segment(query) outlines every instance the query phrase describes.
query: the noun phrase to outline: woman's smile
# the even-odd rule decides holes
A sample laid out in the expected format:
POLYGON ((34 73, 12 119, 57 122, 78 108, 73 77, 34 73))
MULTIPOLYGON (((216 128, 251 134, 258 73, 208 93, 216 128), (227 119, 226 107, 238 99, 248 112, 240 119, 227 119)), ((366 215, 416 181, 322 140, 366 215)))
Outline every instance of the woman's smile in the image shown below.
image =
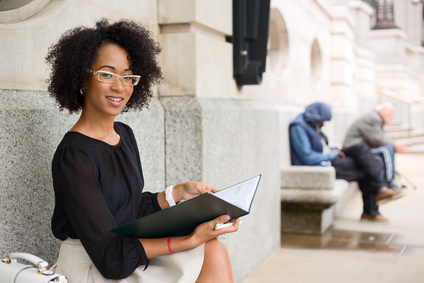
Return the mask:
POLYGON ((120 97, 108 96, 106 97, 113 105, 117 106, 121 106, 124 100, 124 98, 120 97))

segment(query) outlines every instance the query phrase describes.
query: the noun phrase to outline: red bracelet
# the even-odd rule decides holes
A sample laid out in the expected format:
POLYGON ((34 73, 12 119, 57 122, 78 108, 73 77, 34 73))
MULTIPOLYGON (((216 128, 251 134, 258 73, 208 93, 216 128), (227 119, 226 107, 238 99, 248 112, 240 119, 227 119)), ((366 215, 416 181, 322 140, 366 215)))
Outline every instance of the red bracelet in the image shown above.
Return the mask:
POLYGON ((174 253, 171 249, 170 244, 170 238, 172 237, 169 236, 167 241, 168 247, 169 250, 171 254, 175 254, 174 253))

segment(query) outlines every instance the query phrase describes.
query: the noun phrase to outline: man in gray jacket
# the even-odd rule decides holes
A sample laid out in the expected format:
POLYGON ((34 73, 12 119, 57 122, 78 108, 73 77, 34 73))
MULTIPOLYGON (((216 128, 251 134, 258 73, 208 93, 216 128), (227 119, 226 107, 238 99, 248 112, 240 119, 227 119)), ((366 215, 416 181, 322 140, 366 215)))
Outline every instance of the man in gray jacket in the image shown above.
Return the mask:
POLYGON ((370 221, 381 222, 389 221, 379 213, 377 201, 382 202, 399 198, 404 195, 394 185, 392 181, 395 175, 394 164, 394 152, 404 152, 404 145, 400 144, 397 145, 384 134, 383 125, 391 122, 394 112, 394 108, 392 104, 388 103, 382 103, 373 110, 359 118, 355 121, 348 130, 343 145, 343 150, 347 156, 354 158, 358 165, 363 171, 365 175, 363 180, 358 181, 362 193, 364 204, 364 210, 361 219, 370 221), (385 170, 383 175, 380 168, 385 170))

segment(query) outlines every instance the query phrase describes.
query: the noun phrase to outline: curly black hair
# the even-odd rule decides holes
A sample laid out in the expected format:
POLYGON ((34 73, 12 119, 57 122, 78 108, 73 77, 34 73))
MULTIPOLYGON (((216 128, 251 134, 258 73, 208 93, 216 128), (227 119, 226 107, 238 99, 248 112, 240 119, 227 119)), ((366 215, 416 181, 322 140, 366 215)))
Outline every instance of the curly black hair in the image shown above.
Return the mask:
POLYGON ((80 92, 87 84, 91 76, 88 71, 98 55, 99 48, 105 44, 112 43, 124 48, 128 54, 133 73, 141 76, 139 84, 135 86, 133 93, 124 110, 135 109, 141 109, 148 106, 152 93, 151 87, 162 80, 161 70, 157 63, 156 58, 161 50, 157 42, 152 39, 150 31, 140 24, 128 20, 124 20, 111 24, 105 18, 96 23, 95 28, 78 27, 64 33, 58 42, 50 47, 46 59, 47 64, 52 68, 50 79, 46 81, 50 95, 55 98, 60 110, 66 109, 71 113, 80 111, 83 106, 83 96, 80 92))

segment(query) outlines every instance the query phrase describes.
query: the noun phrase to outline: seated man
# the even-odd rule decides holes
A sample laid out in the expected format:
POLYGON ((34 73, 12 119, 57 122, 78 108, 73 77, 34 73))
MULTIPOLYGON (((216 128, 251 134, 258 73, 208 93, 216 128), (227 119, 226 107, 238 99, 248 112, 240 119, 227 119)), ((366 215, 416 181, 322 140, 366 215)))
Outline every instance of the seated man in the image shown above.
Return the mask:
POLYGON ((394 175, 394 148, 397 152, 401 152, 405 149, 403 145, 396 145, 389 139, 385 135, 383 131, 383 125, 390 123, 393 117, 394 107, 389 103, 385 103, 378 105, 375 109, 359 118, 355 121, 348 130, 343 145, 343 152, 349 157, 353 158, 364 173, 364 179, 360 180, 359 183, 363 196, 364 206, 364 212, 360 218, 366 220, 384 222, 389 220, 379 213, 377 202, 396 199, 404 195, 403 193, 396 190, 392 182, 394 175), (383 180, 383 171, 380 167, 384 168, 385 176, 383 180))
POLYGON ((344 155, 337 150, 333 150, 328 147, 326 143, 326 136, 320 131, 325 121, 331 120, 332 115, 330 106, 328 104, 321 102, 316 102, 306 107, 305 112, 300 114, 290 123, 289 128, 291 159, 292 165, 327 165, 339 155, 344 155))
POLYGON ((405 146, 401 143, 396 144, 386 136, 383 130, 383 125, 389 124, 392 121, 394 113, 394 106, 390 103, 386 102, 380 104, 373 110, 362 116, 353 123, 347 133, 343 146, 346 148, 356 144, 365 143, 371 147, 371 152, 379 155, 383 161, 384 175, 384 180, 389 188, 399 191, 399 189, 393 182, 395 175, 395 161, 394 156, 395 152, 404 152, 405 146))

